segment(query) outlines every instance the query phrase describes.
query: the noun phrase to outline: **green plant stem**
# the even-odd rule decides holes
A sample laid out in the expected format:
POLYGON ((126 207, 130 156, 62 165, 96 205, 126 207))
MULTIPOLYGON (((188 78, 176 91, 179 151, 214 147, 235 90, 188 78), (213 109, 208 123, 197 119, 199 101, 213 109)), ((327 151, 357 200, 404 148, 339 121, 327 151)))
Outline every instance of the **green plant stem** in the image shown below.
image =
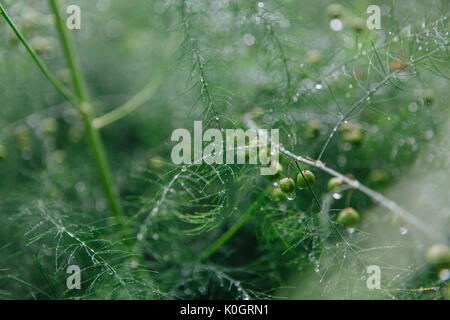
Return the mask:
POLYGON ((75 57, 75 51, 72 42, 70 41, 64 24, 59 13, 59 6, 56 0, 49 0, 50 6, 53 12, 55 20, 55 24, 59 35, 64 53, 71 72, 74 87, 78 97, 82 102, 86 102, 88 100, 86 86, 84 81, 77 61, 75 57))
POLYGON ((37 65, 43 74, 49 81, 66 100, 70 102, 74 105, 78 105, 78 99, 62 84, 55 78, 46 66, 36 54, 32 48, 29 45, 23 36, 8 15, 1 3, 0 4, 0 13, 8 24, 19 40, 23 45, 37 65))
POLYGON ((59 14, 59 6, 56 0, 49 0, 52 9, 55 17, 55 21, 65 55, 72 74, 74 87, 81 102, 78 107, 83 120, 87 135, 88 141, 93 153, 96 164, 100 174, 104 191, 114 215, 115 221, 122 233, 122 237, 126 237, 123 218, 124 214, 119 199, 118 191, 113 178, 104 147, 100 134, 96 128, 92 125, 92 110, 90 105, 87 101, 87 93, 85 83, 80 71, 81 70, 75 57, 73 46, 69 38, 62 20, 59 14))
POLYGON ((199 260, 202 261, 208 258, 212 255, 229 240, 233 237, 236 232, 244 225, 258 208, 259 208, 263 198, 262 194, 256 201, 239 220, 234 223, 230 229, 229 229, 221 236, 211 245, 206 249, 200 257, 199 260))
POLYGON ((123 210, 120 203, 117 188, 114 181, 100 134, 98 130, 92 126, 92 118, 90 110, 90 105, 86 103, 80 108, 87 135, 88 141, 93 153, 96 164, 101 178, 104 191, 114 215, 115 222, 122 231, 122 236, 126 237, 127 233, 124 226, 124 218, 123 210))
POLYGON ((110 112, 98 117, 93 120, 93 126, 98 129, 100 129, 106 126, 119 120, 133 112, 145 104, 156 91, 162 83, 162 78, 157 76, 156 76, 138 93, 126 103, 110 112))

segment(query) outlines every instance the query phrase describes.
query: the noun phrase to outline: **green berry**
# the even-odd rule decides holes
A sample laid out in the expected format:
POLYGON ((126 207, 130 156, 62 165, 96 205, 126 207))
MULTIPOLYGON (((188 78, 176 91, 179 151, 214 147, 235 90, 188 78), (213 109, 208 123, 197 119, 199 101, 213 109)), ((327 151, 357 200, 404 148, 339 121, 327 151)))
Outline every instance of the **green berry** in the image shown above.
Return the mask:
POLYGON ((427 263, 434 268, 439 269, 446 269, 450 268, 450 249, 447 245, 443 244, 433 244, 427 251, 425 257, 427 263))
POLYGON ((334 3, 331 3, 327 8, 327 12, 331 17, 332 18, 339 18, 343 16, 345 10, 344 9, 342 5, 334 3))
POLYGON ((52 118, 47 118, 49 119, 44 119, 42 123, 42 128, 45 133, 49 135, 55 134, 57 132, 58 128, 58 124, 57 120, 52 118))
POLYGON ((56 71, 55 75, 57 79, 63 83, 70 83, 71 79, 71 73, 70 69, 64 68, 65 69, 60 69, 56 71))
POLYGON ((320 122, 316 120, 311 120, 313 121, 309 121, 307 125, 305 134, 308 139, 314 139, 318 137, 320 133, 321 128, 321 124, 320 122))
POLYGON ((353 227, 357 225, 360 219, 360 217, 357 211, 350 207, 349 207, 340 211, 337 220, 337 222, 341 224, 346 227, 353 227))
POLYGON ((272 199, 276 201, 285 200, 286 198, 285 192, 284 194, 279 187, 268 186, 267 191, 272 199))
POLYGON ((334 177, 330 179, 327 184, 328 190, 331 191, 345 184, 345 182, 341 179, 337 177, 334 177))
POLYGON ((164 159, 162 157, 158 156, 155 156, 150 159, 150 163, 149 163, 151 168, 155 170, 158 170, 163 168, 165 164, 164 159))
POLYGON ((23 150, 25 149, 29 149, 31 146, 31 138, 30 131, 27 127, 23 126, 20 126, 15 129, 14 134, 14 138, 19 149, 23 150))
POLYGON ((280 180, 280 187, 281 191, 288 194, 293 193, 295 189, 295 185, 294 180, 288 177, 280 180))
POLYGON ((79 124, 75 124, 70 127, 68 132, 69 138, 73 143, 75 143, 79 142, 83 135, 84 131, 83 127, 79 124))
POLYGON ((311 171, 307 170, 303 170, 301 174, 300 172, 297 176, 297 184, 299 189, 304 189, 308 188, 308 184, 311 188, 315 183, 315 176, 311 171), (303 172, 303 176, 302 174, 303 172))
POLYGON ((342 137, 344 141, 350 143, 355 146, 357 146, 361 145, 364 139, 364 137, 365 133, 363 128, 360 124, 356 123, 349 123, 351 122, 347 123, 342 126, 342 130, 343 132, 342 137))
POLYGON ((66 153, 62 150, 56 150, 52 152, 51 156, 51 160, 56 164, 63 164, 67 157, 66 153))
POLYGON ((386 183, 389 179, 389 176, 387 172, 383 170, 379 169, 375 169, 371 171, 368 178, 369 178, 369 181, 375 184, 382 184, 386 183))

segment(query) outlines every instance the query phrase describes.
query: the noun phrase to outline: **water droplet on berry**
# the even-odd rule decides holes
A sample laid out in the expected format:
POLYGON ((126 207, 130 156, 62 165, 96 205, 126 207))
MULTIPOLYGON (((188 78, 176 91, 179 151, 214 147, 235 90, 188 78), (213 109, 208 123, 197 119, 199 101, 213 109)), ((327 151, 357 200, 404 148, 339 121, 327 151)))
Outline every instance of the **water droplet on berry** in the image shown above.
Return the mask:
POLYGON ((332 195, 335 200, 338 200, 342 198, 342 195, 339 193, 333 193, 333 195, 332 195))
POLYGON ((290 193, 286 195, 287 199, 292 201, 293 200, 295 199, 296 195, 296 193, 294 192, 292 193, 290 193))

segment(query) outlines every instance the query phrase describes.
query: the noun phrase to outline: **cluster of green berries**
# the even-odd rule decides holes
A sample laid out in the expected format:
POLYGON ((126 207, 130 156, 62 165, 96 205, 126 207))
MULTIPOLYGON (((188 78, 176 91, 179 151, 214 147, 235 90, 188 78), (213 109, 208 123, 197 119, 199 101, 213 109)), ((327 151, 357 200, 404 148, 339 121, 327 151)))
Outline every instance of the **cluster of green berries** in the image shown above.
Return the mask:
POLYGON ((346 142, 351 144, 354 146, 360 146, 364 140, 365 132, 363 128, 360 124, 353 122, 349 122, 342 125, 342 139, 346 142))
MULTIPOLYGON (((302 172, 297 175, 297 185, 299 189, 305 189, 309 186, 313 186, 315 183, 315 176, 311 171, 304 169, 306 170, 302 170, 302 172)), ((287 194, 293 193, 295 189, 295 183, 293 179, 289 177, 288 177, 281 179, 279 184, 280 186, 281 191, 287 194)))
MULTIPOLYGON (((360 220, 360 215, 354 208, 348 207, 343 209, 339 212, 337 219, 337 222, 343 225, 344 227, 351 228, 355 227, 359 222, 360 220)), ((327 186, 329 191, 332 191, 344 185, 345 185, 345 183, 342 179, 337 177, 332 177, 328 182, 327 186)))

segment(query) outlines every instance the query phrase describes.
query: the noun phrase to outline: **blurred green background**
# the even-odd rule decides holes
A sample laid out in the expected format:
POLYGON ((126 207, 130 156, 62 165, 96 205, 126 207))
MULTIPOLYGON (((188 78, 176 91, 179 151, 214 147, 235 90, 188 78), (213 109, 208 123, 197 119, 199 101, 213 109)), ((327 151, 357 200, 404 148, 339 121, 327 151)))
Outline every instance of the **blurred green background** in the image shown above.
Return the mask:
MULTIPOLYGON (((450 205, 448 194, 450 178, 448 84, 448 2, 444 1, 312 1, 265 1, 217 0, 165 1, 76 0, 60 2, 62 19, 66 19, 65 7, 75 4, 81 7, 81 29, 68 31, 74 43, 96 117, 123 105, 149 83, 157 88, 139 109, 100 130, 123 207, 130 238, 126 245, 119 239, 85 135, 80 115, 48 82, 3 19, 0 28, 0 299, 120 299, 130 298, 153 299, 253 299, 274 298, 365 299, 378 298, 423 299, 446 298, 448 274, 436 272, 423 261, 427 247, 437 242, 357 190, 337 194, 326 189, 330 175, 310 168, 317 175, 314 191, 325 208, 319 211, 310 192, 297 190, 295 200, 274 199, 272 179, 260 176, 258 166, 197 166, 186 171, 170 162, 171 134, 175 128, 192 129, 194 120, 203 119, 210 127, 245 128, 247 118, 264 128, 279 128, 281 142, 295 154, 316 159, 340 117, 391 73, 401 69, 347 118, 357 137, 352 140, 340 128, 321 159, 326 165, 353 177, 407 209, 448 245, 450 205), (236 234, 205 261, 197 260, 203 251, 251 209, 253 215, 236 234), (351 204, 362 216, 356 231, 349 233, 335 221, 336 212, 351 204), (73 263, 82 267, 82 290, 66 290, 66 268, 73 263), (382 290, 367 290, 365 267, 376 264, 382 269, 382 290), (366 8, 374 3, 381 8, 381 30, 366 29, 366 8), (330 27, 331 20, 341 27, 335 30, 330 27)), ((47 1, 0 1, 36 53, 62 83, 72 90, 72 83, 47 1)), ((290 158, 282 157, 282 177, 286 176, 290 158)))

